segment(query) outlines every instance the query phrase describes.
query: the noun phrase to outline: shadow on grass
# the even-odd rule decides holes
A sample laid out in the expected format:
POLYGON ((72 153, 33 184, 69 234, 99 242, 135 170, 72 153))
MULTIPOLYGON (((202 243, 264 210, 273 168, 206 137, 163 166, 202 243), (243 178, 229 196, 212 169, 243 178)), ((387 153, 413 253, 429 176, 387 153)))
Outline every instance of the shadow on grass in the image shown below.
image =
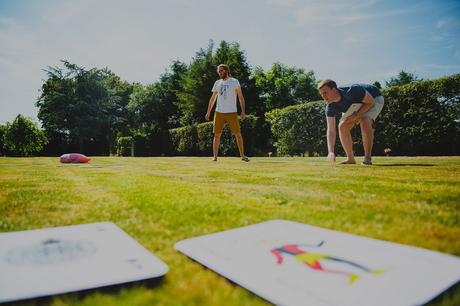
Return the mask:
POLYGON ((431 166, 436 166, 433 164, 422 164, 416 163, 418 164, 404 163, 394 163, 390 164, 373 164, 373 166, 383 167, 388 166, 396 167, 399 166, 403 167, 407 166, 411 166, 415 167, 420 166, 426 167, 431 166))
POLYGON ((452 286, 448 289, 424 305, 425 306, 445 306, 456 305, 460 305, 460 282, 458 282, 452 286))
POLYGON ((144 280, 112 285, 90 289, 87 289, 78 291, 59 294, 40 297, 10 302, 0 303, 1 306, 30 306, 34 305, 41 306, 50 305, 55 297, 63 298, 68 297, 76 300, 81 303, 85 297, 92 293, 112 294, 112 295, 120 293, 124 289, 128 289, 140 287, 144 287, 149 289, 153 289, 160 286, 163 282, 164 277, 165 276, 161 277, 144 280))

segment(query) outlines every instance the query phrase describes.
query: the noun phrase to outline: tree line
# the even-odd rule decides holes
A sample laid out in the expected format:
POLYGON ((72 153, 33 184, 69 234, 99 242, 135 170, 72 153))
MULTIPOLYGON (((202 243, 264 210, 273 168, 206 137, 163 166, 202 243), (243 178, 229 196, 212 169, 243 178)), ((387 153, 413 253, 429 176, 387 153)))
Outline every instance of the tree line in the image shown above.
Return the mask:
MULTIPOLYGON (((219 63, 227 63, 231 68, 231 74, 240 81, 247 103, 245 111, 253 116, 253 124, 257 130, 253 152, 256 154, 274 150, 276 142, 269 123, 266 119, 266 114, 278 109, 320 100, 320 96, 316 88, 317 81, 313 71, 295 67, 290 67, 278 62, 274 63, 270 69, 266 71, 260 67, 251 68, 247 62, 246 55, 238 43, 221 41, 217 47, 212 40, 207 47, 198 51, 189 64, 179 61, 173 61, 169 67, 156 82, 149 84, 131 83, 123 80, 107 68, 102 69, 96 68, 87 69, 64 60, 61 66, 46 68, 47 78, 42 85, 40 95, 36 103, 38 114, 43 130, 39 130, 36 125, 20 115, 13 122, 0 127, 0 154, 23 156, 37 154, 54 156, 69 152, 79 152, 90 155, 103 155, 116 154, 127 150, 119 147, 135 140, 141 155, 152 156, 178 153, 171 146, 171 131, 183 131, 179 128, 195 126, 203 122, 212 87, 217 77, 216 68, 219 63), (34 135, 15 147, 13 143, 28 133, 34 135), (22 136, 17 133, 21 128, 25 131, 22 136), (20 150, 20 146, 29 148, 20 150)), ((396 86, 420 80, 413 74, 401 70, 399 75, 386 82, 386 86, 396 86)), ((382 87, 377 81, 376 86, 382 87)))

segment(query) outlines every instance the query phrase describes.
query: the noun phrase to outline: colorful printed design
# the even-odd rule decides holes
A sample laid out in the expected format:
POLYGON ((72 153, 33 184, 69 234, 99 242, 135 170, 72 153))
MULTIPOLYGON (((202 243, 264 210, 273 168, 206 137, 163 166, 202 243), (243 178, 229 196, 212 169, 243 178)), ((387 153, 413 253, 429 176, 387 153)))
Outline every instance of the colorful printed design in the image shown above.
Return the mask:
POLYGON ((219 92, 221 96, 225 97, 223 98, 226 99, 227 97, 227 91, 229 87, 230 86, 226 84, 222 84, 220 87, 220 92, 219 92))
POLYGON ((325 254, 307 252, 299 247, 320 247, 325 243, 322 241, 316 245, 300 244, 285 245, 271 250, 271 251, 277 258, 277 264, 283 264, 283 253, 285 254, 294 256, 296 260, 303 263, 314 270, 319 271, 344 275, 348 277, 348 283, 352 284, 360 278, 361 275, 351 272, 325 268, 320 261, 323 260, 328 260, 346 264, 364 272, 374 275, 379 275, 383 273, 383 270, 373 270, 348 260, 330 256, 325 254))

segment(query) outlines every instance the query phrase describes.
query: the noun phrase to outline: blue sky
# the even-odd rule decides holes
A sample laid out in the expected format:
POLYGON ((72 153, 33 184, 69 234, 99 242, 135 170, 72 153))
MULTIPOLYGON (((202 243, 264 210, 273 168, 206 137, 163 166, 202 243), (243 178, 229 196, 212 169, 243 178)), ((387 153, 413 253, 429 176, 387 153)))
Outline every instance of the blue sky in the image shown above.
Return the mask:
POLYGON ((252 67, 259 66, 268 70, 275 61, 288 65, 313 70, 317 79, 331 78, 340 83, 386 81, 403 69, 426 79, 460 73, 460 1, 456 0, 365 0, 361 1, 347 0, 171 0, 167 1, 69 0, 0 0, 0 123, 13 120, 19 112, 37 121, 35 102, 44 79, 46 66, 58 66, 62 58, 83 67, 109 68, 123 79, 131 82, 154 83, 175 59, 190 63, 196 51, 207 46, 210 38, 217 43, 222 40, 239 43, 246 52, 248 62, 252 67))

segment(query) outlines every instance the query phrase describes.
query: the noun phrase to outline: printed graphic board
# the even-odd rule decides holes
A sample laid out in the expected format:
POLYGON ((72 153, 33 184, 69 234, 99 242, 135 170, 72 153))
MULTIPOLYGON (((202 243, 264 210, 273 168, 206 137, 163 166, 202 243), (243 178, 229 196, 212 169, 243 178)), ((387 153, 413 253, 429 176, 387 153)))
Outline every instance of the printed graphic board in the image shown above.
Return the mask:
POLYGON ((401 306, 424 304, 460 280, 460 258, 432 251, 344 233, 284 220, 275 220, 181 241, 174 245, 176 249, 198 262, 265 299, 277 305, 385 305, 401 306))
POLYGON ((14 232, 0 233, 0 302, 14 301, 94 288, 162 277, 168 270, 168 266, 149 252, 137 242, 114 224, 109 222, 14 232))

